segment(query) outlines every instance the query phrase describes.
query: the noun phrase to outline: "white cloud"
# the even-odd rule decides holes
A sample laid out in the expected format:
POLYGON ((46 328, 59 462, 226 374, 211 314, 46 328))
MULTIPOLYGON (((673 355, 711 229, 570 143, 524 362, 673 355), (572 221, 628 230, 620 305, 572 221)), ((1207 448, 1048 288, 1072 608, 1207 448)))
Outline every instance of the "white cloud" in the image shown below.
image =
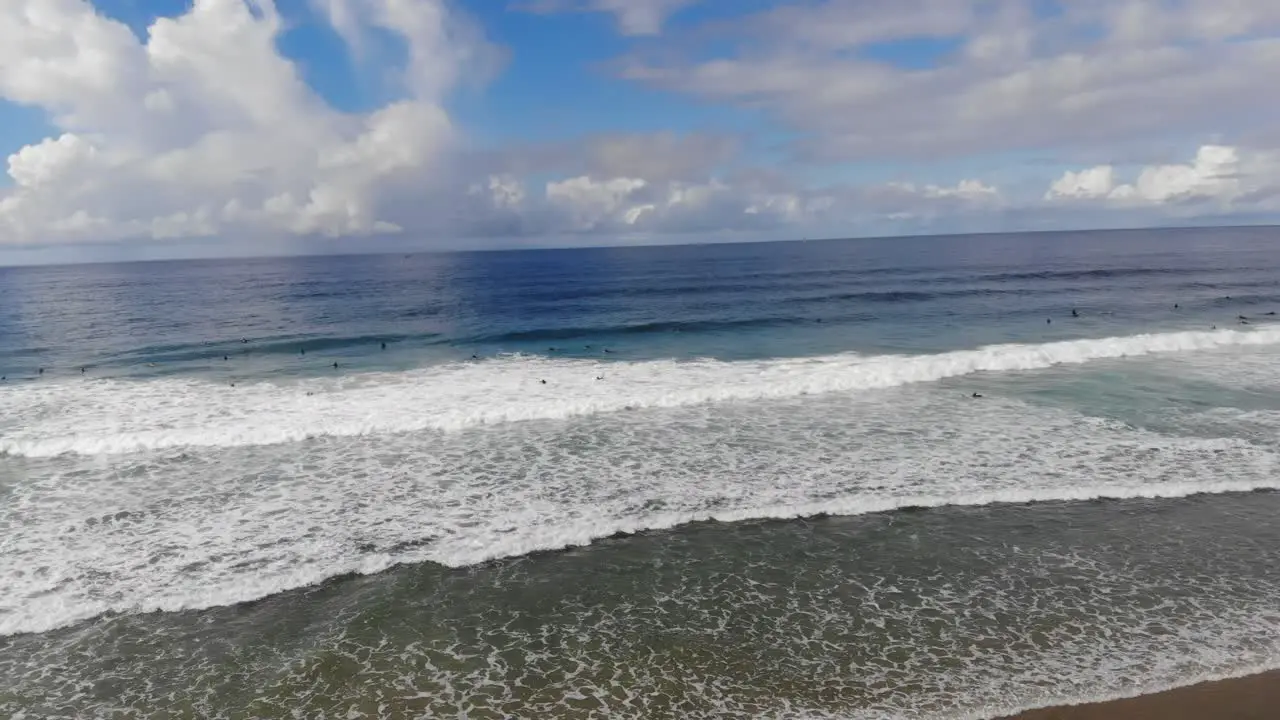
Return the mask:
POLYGON ((1119 197, 1134 197, 1158 203, 1195 198, 1230 198, 1240 193, 1241 181, 1236 175, 1240 170, 1239 156, 1235 148, 1231 147, 1207 145, 1200 148, 1193 162, 1189 165, 1168 165, 1149 167, 1143 170, 1132 189, 1122 185, 1112 192, 1119 197))
MULTIPOLYGON (((142 41, 127 27, 96 12, 87 0, 0 0, 0 97, 47 111, 57 133, 13 152, 6 163, 12 186, 0 189, 0 245, 135 238, 368 236, 403 231, 415 237, 541 236, 773 231, 783 236, 820 228, 854 235, 891 223, 910 231, 998 223, 1003 216, 1033 210, 1068 212, 1073 201, 1105 213, 1108 208, 1171 209, 1275 208, 1280 195, 1277 154, 1223 143, 1206 145, 1188 163, 1129 168, 1119 160, 1131 140, 1159 132, 1232 133, 1280 108, 1270 77, 1280 58, 1280 3, 1236 0, 1077 0, 1053 18, 1036 18, 1030 0, 869 2, 838 0, 784 6, 731 24, 750 49, 686 62, 629 62, 629 76, 702 97, 760 108, 789 123, 808 157, 829 160, 976 154, 993 150, 1090 146, 1113 162, 1062 174, 1039 199, 1015 200, 987 179, 805 186, 794 166, 745 167, 744 138, 722 133, 599 133, 550 146, 475 150, 444 108, 449 95, 460 83, 487 78, 504 58, 448 0, 311 0, 359 58, 389 32, 405 44, 396 100, 366 113, 340 112, 319 97, 277 45, 290 23, 269 0, 197 0, 180 16, 156 20, 142 41), (906 70, 861 55, 875 43, 922 37, 954 41, 957 51, 936 69, 906 70)), ((692 0, 553 2, 554 8, 611 12, 625 34, 652 34, 692 0)))
POLYGON ((518 3, 513 6, 530 12, 547 13, 572 11, 609 13, 614 16, 620 34, 637 36, 658 34, 667 18, 686 7, 696 4, 699 0, 535 0, 527 3, 518 3))
POLYGON ((1275 69, 1280 63, 1280 3, 1270 0, 996 0, 985 2, 926 0, 876 3, 848 0, 829 0, 774 9, 716 26, 723 39, 712 56, 689 54, 686 44, 673 43, 659 52, 625 59, 622 76, 708 100, 763 110, 799 134, 796 148, 803 157, 826 162, 912 157, 969 156, 995 151, 1104 148, 1118 151, 1125 143, 1160 134, 1238 133, 1263 126, 1280 111, 1280 96, 1273 91, 1275 69), (878 60, 875 44, 922 37, 952 43, 958 49, 923 67, 904 67, 878 60))
POLYGON ((597 11, 613 13, 616 17, 620 31, 629 35, 648 35, 657 34, 666 18, 685 7, 693 4, 698 0, 594 0, 593 5, 597 11))
POLYGON ((126 26, 100 15, 84 0, 11 0, 0 6, 0 96, 47 110, 63 134, 16 151, 7 164, 15 185, 0 204, 0 242, 32 243, 66 240, 108 240, 136 236, 168 238, 245 230, 322 235, 366 234, 393 231, 398 223, 381 215, 379 198, 401 186, 425 186, 440 173, 456 133, 440 103, 468 61, 486 55, 486 46, 477 35, 452 32, 457 25, 440 0, 362 0, 346 3, 341 28, 347 35, 368 24, 400 35, 409 47, 403 98, 367 115, 348 115, 330 108, 309 88, 275 44, 284 25, 271 0, 196 0, 184 15, 156 20, 143 43, 126 26))
POLYGON ((1234 207, 1252 210, 1267 209, 1259 203, 1275 198, 1280 188, 1280 160, 1275 153, 1243 150, 1232 146, 1203 145, 1190 163, 1147 166, 1139 170, 1131 182, 1121 182, 1115 168, 1105 165, 1078 171, 1068 171, 1050 186, 1044 199, 1055 202, 1091 201, 1123 206, 1209 204, 1220 210, 1234 207))
POLYGON ((357 58, 362 57, 371 30, 388 31, 404 38, 408 44, 408 62, 402 73, 404 83, 417 97, 440 98, 460 81, 470 79, 486 79, 498 69, 504 58, 499 50, 485 41, 481 28, 464 15, 451 10, 448 0, 312 0, 347 43, 357 58))
POLYGON ((918 188, 912 183, 895 183, 891 185, 909 194, 918 194, 926 198, 954 198, 978 202, 996 202, 1000 200, 1000 193, 996 188, 985 184, 981 181, 976 179, 965 179, 950 187, 928 184, 918 188))
POLYGON ((639 214, 653 206, 636 204, 632 199, 633 193, 648 186, 644 179, 622 177, 599 181, 585 176, 547 183, 546 196, 549 202, 564 208, 569 215, 576 230, 592 230, 607 222, 619 222, 632 226, 639 214))
POLYGON ((597 177, 585 175, 547 182, 538 192, 531 192, 511 176, 492 176, 487 183, 473 183, 470 194, 486 199, 485 207, 516 212, 526 233, 549 230, 598 236, 646 234, 773 230, 797 233, 820 226, 844 233, 864 229, 865 223, 908 218, 921 222, 966 213, 995 213, 1003 208, 1003 198, 996 189, 973 179, 952 186, 897 184, 802 189, 741 178, 737 183, 714 177, 703 181, 649 180, 639 177, 597 177))
POLYGON ((1116 188, 1115 171, 1111 165, 1105 165, 1078 171, 1068 171, 1059 179, 1052 184, 1046 195, 1047 200, 1063 198, 1095 199, 1108 197, 1116 188))

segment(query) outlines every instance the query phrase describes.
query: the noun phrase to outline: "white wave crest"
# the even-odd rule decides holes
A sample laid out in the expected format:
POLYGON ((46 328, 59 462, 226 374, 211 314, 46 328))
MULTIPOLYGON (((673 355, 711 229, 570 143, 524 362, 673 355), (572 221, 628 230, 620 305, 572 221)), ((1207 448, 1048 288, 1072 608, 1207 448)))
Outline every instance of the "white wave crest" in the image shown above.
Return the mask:
POLYGON ((557 419, 646 408, 661 408, 885 388, 986 372, 1026 371, 1103 359, 1280 343, 1280 328, 1248 331, 1178 332, 1033 344, 1008 344, 931 355, 867 357, 849 354, 810 358, 742 362, 700 361, 603 362, 519 357, 390 373, 372 373, 341 378, 284 383, 261 382, 231 387, 201 380, 97 381, 30 384, 0 389, 0 454, 45 458, 62 454, 107 455, 179 447, 226 447, 279 444, 319 437, 345 437, 430 430, 448 432, 477 426, 541 419, 557 419))

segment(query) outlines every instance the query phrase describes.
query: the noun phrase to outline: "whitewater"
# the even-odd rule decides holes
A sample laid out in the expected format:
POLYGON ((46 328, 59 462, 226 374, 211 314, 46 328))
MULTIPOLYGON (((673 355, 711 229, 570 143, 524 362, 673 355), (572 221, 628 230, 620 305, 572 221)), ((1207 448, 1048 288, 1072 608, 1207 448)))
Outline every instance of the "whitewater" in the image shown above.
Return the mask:
POLYGON ((863 356, 853 353, 805 358, 728 362, 714 360, 615 362, 522 356, 444 365, 396 373, 362 373, 331 379, 254 382, 235 386, 198 379, 108 380, 67 380, 0 387, 0 455, 46 458, 63 454, 104 455, 176 448, 209 448, 288 443, 317 438, 425 431, 454 432, 483 425, 569 418, 626 411, 882 389, 983 373, 1026 371, 1111 359, 1222 348, 1267 346, 1280 343, 1280 327, 1251 330, 1186 331, 1032 344, 1006 344, 920 356, 863 356))
MULTIPOLYGON (((430 562, 452 568, 587 544, 602 538, 697 523, 875 513, 910 508, 1124 498, 1168 498, 1280 488, 1274 450, 1244 440, 1192 432, 1170 435, 1007 397, 974 399, 937 381, 983 372, 997 383, 1003 373, 1162 354, 1185 358, 1241 346, 1263 350, 1280 340, 1280 330, 1148 334, 1035 345, 1003 345, 917 357, 847 355, 752 362, 590 362, 521 357, 409 371, 225 388, 201 380, 69 381, 5 389, 2 415, 22 422, 4 435, 4 451, 32 463, 32 481, 12 491, 1 517, 0 634, 42 632, 106 613, 179 611, 245 602, 348 574, 372 574, 403 563, 430 562)), ((1279 423, 1280 413, 1241 412, 1240 421, 1279 423)))

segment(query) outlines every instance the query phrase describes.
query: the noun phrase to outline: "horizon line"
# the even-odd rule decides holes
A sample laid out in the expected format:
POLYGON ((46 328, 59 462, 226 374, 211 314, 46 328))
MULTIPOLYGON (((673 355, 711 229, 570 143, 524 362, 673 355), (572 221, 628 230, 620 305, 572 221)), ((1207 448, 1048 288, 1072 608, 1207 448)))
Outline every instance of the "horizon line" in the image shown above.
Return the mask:
MULTIPOLYGON (((46 268, 163 263, 231 262, 251 260, 372 257, 391 255, 444 255, 533 252, 612 250, 639 250, 650 248, 753 245, 816 242, 821 243, 896 240, 908 240, 1026 235, 1051 235, 1206 230, 1280 229, 1280 222, 1226 224, 1129 226, 1066 229, 1060 228, 872 235, 775 237, 755 239, 749 236, 725 241, 695 241, 676 236, 669 242, 646 242, 642 244, 608 243, 577 245, 544 245, 466 248, 371 249, 364 251, 267 252, 258 254, 103 260, 0 263, 0 270, 15 268, 46 268)), ((22 246, 12 249, 37 251, 55 246, 22 246)), ((80 243, 72 247, 111 247, 107 244, 80 243)))

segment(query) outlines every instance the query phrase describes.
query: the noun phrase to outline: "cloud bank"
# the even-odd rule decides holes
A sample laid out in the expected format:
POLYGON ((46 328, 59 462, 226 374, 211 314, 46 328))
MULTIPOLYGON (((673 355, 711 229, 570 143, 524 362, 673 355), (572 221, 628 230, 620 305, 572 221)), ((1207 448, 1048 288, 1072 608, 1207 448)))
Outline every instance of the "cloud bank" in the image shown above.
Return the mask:
POLYGON ((782 160, 771 163, 748 157, 742 135, 711 132, 600 132, 575 142, 479 148, 448 109, 456 90, 499 74, 506 56, 474 19, 446 0, 311 0, 357 60, 388 39, 404 47, 391 101, 364 112, 338 110, 316 92, 278 45, 291 26, 272 0, 195 0, 182 15, 157 19, 142 34, 96 11, 88 0, 9 0, 0 5, 0 98, 44 111, 58 132, 8 155, 9 187, 0 187, 0 246, 227 237, 366 238, 398 234, 431 239, 586 236, 607 238, 759 232, 785 237, 1008 228, 1009 218, 1064 217, 1063 209, 1082 210, 1087 223, 1106 226, 1108 213, 1142 211, 1155 222, 1212 214, 1280 212, 1280 159, 1267 122, 1280 108, 1273 75, 1280 62, 1280 5, 1270 0, 1075 0, 1045 15, 1033 0, 906 0, 890 3, 837 0, 782 5, 670 27, 704 5, 696 0, 546 0, 518 5, 524 12, 602 12, 613 18, 617 34, 638 41, 614 64, 617 80, 760 114, 786 133, 782 160), (901 178, 901 172, 880 172, 884 180, 816 180, 815 168, 882 167, 887 160, 954 161, 1027 151, 1046 155, 1039 181, 954 171, 946 182, 901 178), (1153 140, 1196 148, 1184 161, 1134 161, 1134 150, 1153 140), (934 49, 916 66, 893 59, 895 42, 934 49))
POLYGON ((1000 0, 961 2, 954 0, 901 0, 897 2, 829 0, 783 5, 721 23, 715 30, 722 51, 708 54, 673 45, 650 57, 638 52, 622 64, 624 77, 702 99, 760 109, 800 134, 794 151, 813 160, 825 162, 910 157, 940 158, 1023 149, 1080 149, 1130 141, 1151 133, 1241 132, 1266 126, 1280 108, 1280 97, 1271 88, 1280 53, 1280 5, 1271 0, 1000 0), (891 63, 892 43, 915 43, 934 60, 916 67, 891 63))

